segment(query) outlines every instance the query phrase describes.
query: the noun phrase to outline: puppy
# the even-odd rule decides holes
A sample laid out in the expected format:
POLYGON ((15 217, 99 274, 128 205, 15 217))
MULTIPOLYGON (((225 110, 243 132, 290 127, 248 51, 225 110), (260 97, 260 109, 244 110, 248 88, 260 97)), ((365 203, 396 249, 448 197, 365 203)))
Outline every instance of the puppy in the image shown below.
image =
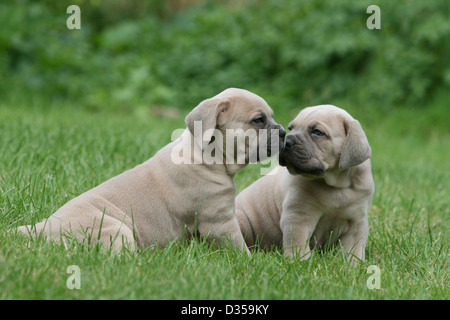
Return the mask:
POLYGON ((306 108, 290 123, 288 128, 291 132, 286 136, 284 149, 279 155, 279 162, 282 167, 274 168, 277 172, 261 178, 240 193, 236 198, 236 213, 243 235, 248 246, 254 246, 258 241, 261 247, 284 246, 285 254, 291 257, 296 256, 302 259, 310 258, 311 248, 325 248, 339 243, 350 259, 365 259, 365 247, 368 236, 368 211, 374 190, 370 161, 371 149, 365 134, 358 121, 352 118, 346 111, 329 104, 306 108))
MULTIPOLYGON (((274 153, 278 152, 283 143, 285 132, 280 125, 274 122, 272 110, 262 98, 246 90, 230 88, 211 98, 203 101, 188 114, 185 120, 187 128, 180 137, 160 150, 146 162, 107 181, 71 200, 46 220, 35 225, 19 227, 19 231, 28 234, 43 235, 59 241, 74 237, 82 242, 93 243, 98 241, 118 252, 123 246, 132 247, 164 246, 169 242, 194 235, 204 236, 221 245, 226 239, 235 247, 248 252, 234 213, 235 186, 233 180, 233 175, 247 165, 251 149, 246 140, 243 148, 247 153, 241 162, 236 161, 237 154, 231 159, 226 159, 226 142, 230 139, 219 139, 221 134, 251 129, 257 133, 263 129, 273 129, 280 134, 277 138, 280 146, 274 153)), ((264 147, 272 149, 273 135, 267 135, 264 147)))

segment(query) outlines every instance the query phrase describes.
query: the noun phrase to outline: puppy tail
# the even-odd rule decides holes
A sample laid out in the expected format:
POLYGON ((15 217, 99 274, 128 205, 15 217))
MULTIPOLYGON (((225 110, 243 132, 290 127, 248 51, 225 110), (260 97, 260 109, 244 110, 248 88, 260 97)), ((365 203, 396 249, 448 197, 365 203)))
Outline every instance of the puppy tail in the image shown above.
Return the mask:
POLYGON ((28 235, 31 236, 32 234, 32 225, 23 225, 25 226, 21 226, 17 228, 17 231, 22 234, 24 235, 28 235))
POLYGON ((38 224, 31 225, 27 225, 19 226, 17 229, 18 233, 31 237, 37 237, 41 235, 45 228, 45 224, 43 223, 36 223, 38 224))

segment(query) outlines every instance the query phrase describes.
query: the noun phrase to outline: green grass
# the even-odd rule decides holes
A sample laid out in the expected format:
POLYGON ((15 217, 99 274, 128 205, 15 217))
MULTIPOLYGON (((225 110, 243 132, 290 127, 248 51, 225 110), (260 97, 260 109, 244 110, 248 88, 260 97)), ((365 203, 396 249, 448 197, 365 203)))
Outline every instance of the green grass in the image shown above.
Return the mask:
MULTIPOLYGON (((351 267, 335 253, 315 254, 307 261, 293 261, 284 257, 280 251, 256 252, 250 257, 229 248, 214 249, 203 242, 173 243, 167 248, 155 251, 127 252, 117 255, 91 248, 72 246, 67 250, 54 243, 28 239, 9 231, 20 225, 41 221, 70 199, 104 181, 146 160, 169 141, 172 130, 184 126, 184 114, 175 120, 158 118, 145 109, 139 109, 133 113, 97 113, 67 106, 31 107, 0 105, 0 299, 448 299, 450 295, 448 282, 449 222, 450 134, 445 100, 422 110, 399 108, 385 115, 366 109, 348 109, 363 124, 373 149, 372 163, 376 189, 369 215, 370 233, 366 254, 367 261, 356 267, 351 267), (369 290, 366 285, 369 265, 377 265, 381 271, 381 290, 369 290), (81 268, 81 290, 69 290, 65 284, 70 275, 66 270, 72 264, 81 268)), ((236 187, 241 190, 259 177, 259 166, 252 165, 236 175, 236 187)), ((275 106, 275 118, 285 126, 300 109, 278 114, 275 106)))

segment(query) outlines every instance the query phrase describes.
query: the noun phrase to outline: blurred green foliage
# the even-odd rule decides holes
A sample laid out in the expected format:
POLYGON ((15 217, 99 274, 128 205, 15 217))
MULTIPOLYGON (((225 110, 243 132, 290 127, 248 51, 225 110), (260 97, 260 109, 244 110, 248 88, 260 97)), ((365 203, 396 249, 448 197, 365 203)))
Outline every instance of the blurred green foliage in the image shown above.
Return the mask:
POLYGON ((381 30, 368 30, 366 8, 373 2, 357 0, 322 0, 174 1, 77 0, 65 1, 0 0, 0 75, 0 97, 12 103, 39 103, 65 101, 94 110, 110 108, 129 109, 141 106, 168 105, 183 108, 192 108, 200 101, 228 87, 241 87, 255 92, 286 108, 343 100, 388 109, 398 104, 426 106, 427 101, 450 87, 450 8, 448 0, 420 1, 398 1, 380 0, 376 3, 381 9, 381 30), (66 9, 72 3, 81 7, 81 30, 68 30, 66 9))

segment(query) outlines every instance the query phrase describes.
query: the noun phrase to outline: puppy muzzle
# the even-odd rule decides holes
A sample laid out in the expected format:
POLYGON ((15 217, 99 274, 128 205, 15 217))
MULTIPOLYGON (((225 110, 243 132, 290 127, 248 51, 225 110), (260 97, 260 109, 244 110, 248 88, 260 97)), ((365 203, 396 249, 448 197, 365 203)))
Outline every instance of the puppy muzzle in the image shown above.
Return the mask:
POLYGON ((320 177, 325 174, 325 168, 321 161, 314 157, 314 152, 310 146, 309 148, 299 135, 286 135, 284 147, 279 156, 279 164, 282 166, 286 166, 288 170, 291 174, 299 174, 320 177))

